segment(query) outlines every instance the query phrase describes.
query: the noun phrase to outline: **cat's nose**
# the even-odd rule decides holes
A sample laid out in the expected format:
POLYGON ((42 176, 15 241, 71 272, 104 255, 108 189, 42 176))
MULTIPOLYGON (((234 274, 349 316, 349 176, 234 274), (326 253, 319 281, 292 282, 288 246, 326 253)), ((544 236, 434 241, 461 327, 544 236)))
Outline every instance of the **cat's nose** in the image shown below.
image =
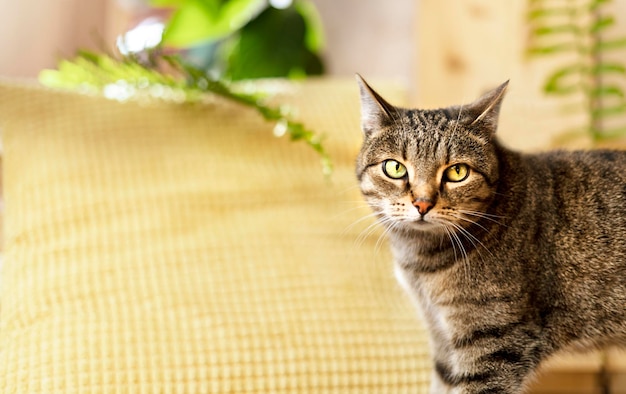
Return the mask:
POLYGON ((433 207, 434 205, 431 200, 423 199, 418 199, 414 201, 413 200, 413 205, 417 208, 420 215, 424 215, 430 211, 433 207))

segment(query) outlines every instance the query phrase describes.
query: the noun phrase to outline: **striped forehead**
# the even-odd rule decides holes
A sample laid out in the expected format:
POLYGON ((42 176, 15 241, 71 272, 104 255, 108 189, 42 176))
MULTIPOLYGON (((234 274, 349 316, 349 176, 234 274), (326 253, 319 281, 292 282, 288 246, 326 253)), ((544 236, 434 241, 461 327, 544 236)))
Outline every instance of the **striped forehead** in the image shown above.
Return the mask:
POLYGON ((447 124, 452 120, 447 111, 439 110, 408 110, 405 115, 413 129, 445 129, 447 124))
POLYGON ((419 111, 416 110, 407 112, 406 117, 408 124, 408 132, 404 132, 405 142, 403 158, 408 160, 420 162, 426 160, 435 162, 445 160, 449 154, 450 140, 450 135, 455 125, 442 111, 419 111))

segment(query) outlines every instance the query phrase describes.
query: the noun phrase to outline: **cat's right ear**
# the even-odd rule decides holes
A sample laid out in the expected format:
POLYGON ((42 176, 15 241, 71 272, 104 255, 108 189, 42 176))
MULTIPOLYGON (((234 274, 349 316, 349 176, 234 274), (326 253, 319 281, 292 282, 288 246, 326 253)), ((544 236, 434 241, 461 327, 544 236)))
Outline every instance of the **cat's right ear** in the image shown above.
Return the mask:
POLYGON ((393 122, 396 115, 396 108, 383 99, 377 92, 373 90, 359 74, 356 74, 356 79, 359 85, 361 104, 361 127, 366 137, 369 137, 382 127, 393 122))
POLYGON ((476 125, 480 125, 480 127, 489 139, 495 134, 498 126, 498 118, 502 101, 507 89, 509 81, 507 81, 496 88, 486 93, 477 100, 470 104, 460 109, 465 114, 460 118, 465 119, 470 126, 476 125))

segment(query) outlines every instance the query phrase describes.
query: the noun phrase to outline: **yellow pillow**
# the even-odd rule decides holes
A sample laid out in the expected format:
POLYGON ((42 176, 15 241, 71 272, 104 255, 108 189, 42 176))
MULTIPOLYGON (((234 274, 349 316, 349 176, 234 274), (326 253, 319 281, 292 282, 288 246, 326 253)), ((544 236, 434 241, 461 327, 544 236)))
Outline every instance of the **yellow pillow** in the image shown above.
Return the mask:
MULTIPOLYGON (((174 393, 412 393, 425 392, 429 375, 426 337, 409 302, 393 281, 390 256, 378 230, 370 235, 372 221, 357 222, 369 212, 360 199, 352 165, 360 143, 358 93, 353 81, 315 80, 300 84, 279 83, 277 102, 286 102, 298 109, 298 118, 327 136, 325 141, 336 168, 330 182, 323 177, 317 155, 305 145, 272 136, 272 127, 250 109, 218 99, 207 105, 119 102, 4 82, 0 84, 0 121, 4 150, 5 243, 1 278, 0 353, 0 393, 143 392, 174 393)), ((398 97, 398 91, 381 88, 387 95, 398 97)))

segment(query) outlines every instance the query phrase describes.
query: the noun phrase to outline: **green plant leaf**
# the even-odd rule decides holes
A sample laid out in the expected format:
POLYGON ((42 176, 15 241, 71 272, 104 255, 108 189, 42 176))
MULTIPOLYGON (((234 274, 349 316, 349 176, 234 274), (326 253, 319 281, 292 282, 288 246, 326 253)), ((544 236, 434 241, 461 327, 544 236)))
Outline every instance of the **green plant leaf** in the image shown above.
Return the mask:
POLYGON ((264 0, 229 0, 225 2, 220 11, 220 22, 228 24, 232 32, 238 30, 248 23, 267 7, 267 2, 264 0))
POLYGON ((616 63, 601 63, 594 66, 591 71, 593 75, 608 74, 617 74, 624 75, 626 72, 626 68, 624 65, 616 63))
POLYGON ((209 77, 206 72, 186 63, 176 56, 161 55, 155 54, 154 61, 158 64, 165 62, 169 65, 168 69, 176 73, 172 75, 160 72, 156 69, 147 67, 132 58, 117 59, 106 55, 101 55, 82 51, 75 59, 60 61, 56 70, 43 70, 39 76, 39 81, 46 86, 103 95, 110 98, 124 100, 143 94, 158 99, 168 99, 177 102, 198 102, 207 94, 214 94, 254 109, 269 121, 283 124, 286 132, 292 141, 303 141, 319 154, 324 174, 330 175, 332 171, 331 160, 323 145, 321 136, 309 129, 305 125, 290 118, 283 109, 265 104, 261 95, 241 93, 223 81, 209 77), (117 95, 107 95, 107 89, 117 90, 117 95))
POLYGON ((532 56, 544 55, 548 55, 558 53, 573 51, 577 50, 576 44, 572 43, 566 43, 562 44, 558 44, 545 46, 532 46, 527 49, 527 53, 532 56))
POLYGON ((612 38, 604 41, 604 33, 616 24, 616 17, 602 8, 612 0, 593 0, 582 2, 555 2, 544 0, 528 0, 529 8, 527 19, 531 33, 527 50, 529 54, 539 56, 569 53, 573 55, 575 63, 558 69, 549 74, 543 88, 546 94, 559 95, 565 97, 581 99, 585 106, 581 108, 590 118, 589 124, 585 128, 587 133, 596 141, 610 134, 626 135, 626 127, 610 131, 605 130, 606 126, 602 119, 608 117, 623 117, 626 113, 626 92, 617 81, 618 77, 623 80, 626 75, 626 66, 618 61, 609 59, 604 53, 610 51, 626 49, 626 38, 612 38), (554 42, 554 38, 569 32, 574 33, 577 42, 554 42), (610 77, 611 84, 605 84, 610 77))
POLYGON ((301 0, 295 3, 296 9, 302 17, 306 25, 305 42, 307 48, 314 53, 319 53, 325 47, 325 40, 323 24, 320 16, 314 4, 309 1, 301 0))
POLYGON ((580 90, 581 88, 580 84, 576 80, 576 78, 571 78, 578 76, 585 71, 585 67, 577 64, 558 69, 548 77, 546 82, 544 85, 544 92, 549 94, 566 95, 580 90), (575 80, 573 81, 568 81, 568 78, 575 80))
POLYGON ((222 34, 227 34, 221 27, 215 27, 214 16, 207 7, 204 7, 203 3, 197 0, 193 0, 185 3, 174 12, 166 26, 163 36, 163 44, 175 47, 183 47, 195 44, 208 39, 210 37, 218 37, 222 34))
POLYGON ((157 7, 178 7, 184 4, 184 3, 189 0, 149 0, 149 4, 152 6, 157 7))
POLYGON ((590 28, 591 33, 595 34, 605 29, 614 25, 615 23, 615 18, 612 16, 600 16, 600 17, 596 19, 593 23, 590 28))
POLYGON ((215 41, 225 37, 240 29, 259 13, 268 4, 263 0, 231 0, 220 3, 216 0, 187 0, 174 13, 166 27, 163 37, 163 41, 165 45, 182 48, 191 46, 208 41, 215 41))
POLYGON ((598 9, 600 7, 613 1, 611 0, 594 0, 590 3, 589 7, 590 11, 594 11, 598 9))
POLYGON ((540 26, 532 29, 531 33, 537 36, 541 36, 559 34, 569 33, 578 34, 580 30, 577 26, 571 25, 559 25, 555 26, 540 26))
POLYGON ((599 42, 594 48, 594 50, 598 51, 602 51, 620 49, 626 48, 626 37, 623 38, 615 39, 604 41, 599 42))
POLYGON ((567 16, 572 13, 572 9, 569 7, 564 7, 560 8, 554 7, 556 8, 545 8, 531 9, 527 14, 527 19, 531 22, 540 19, 553 17, 558 16, 567 16))
POLYGON ((608 107, 599 108, 592 111, 592 117, 597 119, 598 118, 603 118, 617 116, 621 115, 623 116, 626 112, 626 104, 623 103, 621 104, 608 107))
POLYGON ((626 97, 624 92, 619 86, 615 85, 608 86, 601 86, 597 87, 591 92, 592 96, 597 97, 615 97, 622 98, 626 97))
POLYGON ((626 125, 621 127, 617 127, 609 129, 599 130, 594 133, 594 138, 598 141, 605 141, 626 136, 626 125))
POLYGON ((56 70, 42 70, 39 75, 39 81, 46 86, 64 89, 76 89, 92 93, 97 93, 107 86, 122 81, 131 88, 137 88, 154 84, 165 85, 174 88, 181 88, 183 84, 171 77, 145 67, 133 60, 118 60, 105 55, 99 55, 83 51, 73 60, 60 60, 56 70))
POLYGON ((323 73, 323 66, 320 58, 306 47, 306 25, 304 19, 294 7, 282 10, 278 10, 270 7, 240 30, 239 37, 227 54, 228 60, 227 77, 235 80, 255 78, 282 77, 297 74, 315 75, 323 73))

